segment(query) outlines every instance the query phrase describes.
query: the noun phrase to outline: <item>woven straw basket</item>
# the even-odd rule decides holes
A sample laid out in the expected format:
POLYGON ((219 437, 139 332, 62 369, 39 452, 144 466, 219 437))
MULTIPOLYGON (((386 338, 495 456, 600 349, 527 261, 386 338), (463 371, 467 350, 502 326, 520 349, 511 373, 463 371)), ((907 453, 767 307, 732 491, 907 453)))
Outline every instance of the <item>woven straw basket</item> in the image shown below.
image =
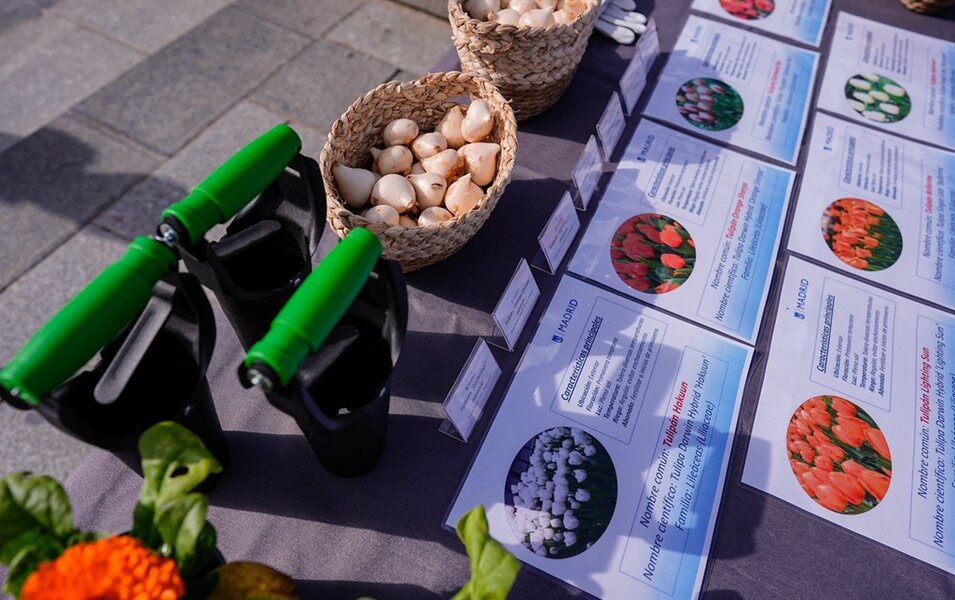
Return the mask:
POLYGON ((934 13, 939 12, 955 5, 955 0, 901 0, 906 7, 915 12, 922 13, 934 13))
POLYGON ((462 65, 462 70, 490 80, 510 102, 518 120, 527 119, 544 111, 559 99, 571 81, 585 51, 599 12, 599 0, 593 0, 591 8, 572 23, 541 28, 518 27, 473 19, 465 11, 460 0, 448 0, 449 17, 452 27, 452 38, 462 65))
POLYGON ((455 253, 483 226, 510 180, 516 158, 517 142, 517 128, 514 114, 500 92, 486 80, 458 72, 428 74, 414 81, 405 83, 392 82, 381 85, 357 99, 333 125, 321 155, 320 161, 328 207, 327 219, 332 229, 342 238, 355 227, 364 227, 376 234, 383 244, 383 257, 400 263, 406 272, 433 264, 455 253), (339 196, 332 169, 335 164, 366 168, 370 160, 370 148, 383 145, 382 132, 386 124, 398 118, 409 118, 415 121, 422 131, 431 131, 461 96, 484 100, 489 104, 494 120, 494 127, 487 141, 501 144, 496 176, 487 189, 483 201, 471 211, 435 226, 410 228, 394 227, 378 222, 371 222, 349 210, 339 196))

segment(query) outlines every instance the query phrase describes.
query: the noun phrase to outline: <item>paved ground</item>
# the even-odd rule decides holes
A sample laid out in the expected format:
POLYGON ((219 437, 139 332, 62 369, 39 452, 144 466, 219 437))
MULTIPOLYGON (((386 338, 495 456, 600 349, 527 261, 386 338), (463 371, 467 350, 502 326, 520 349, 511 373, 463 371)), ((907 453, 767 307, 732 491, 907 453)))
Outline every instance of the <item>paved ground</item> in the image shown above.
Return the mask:
MULTIPOLYGON (((279 122, 290 121, 303 137, 305 154, 318 157, 329 126, 355 98, 383 81, 409 79, 425 72, 448 49, 450 30, 445 18, 445 0, 185 0, 0 0, 0 364, 5 363, 25 340, 74 293, 109 262, 118 257, 133 236, 152 232, 160 211, 250 139, 279 122)), ((36 415, 0 406, 0 473, 24 468, 65 478, 85 456, 89 448, 56 431, 36 415)))

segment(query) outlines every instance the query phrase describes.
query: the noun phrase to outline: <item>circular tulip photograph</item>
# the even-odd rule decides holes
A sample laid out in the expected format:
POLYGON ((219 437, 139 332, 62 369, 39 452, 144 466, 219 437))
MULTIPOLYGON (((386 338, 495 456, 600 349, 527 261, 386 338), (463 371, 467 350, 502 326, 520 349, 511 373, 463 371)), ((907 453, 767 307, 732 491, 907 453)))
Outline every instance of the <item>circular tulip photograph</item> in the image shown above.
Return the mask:
POLYGON ((632 217, 619 226, 611 241, 610 256, 614 270, 623 282, 632 289, 651 294, 663 294, 677 289, 689 278, 695 265, 696 249, 692 237, 680 223, 666 216, 655 213, 646 213, 632 217))
POLYGON ((676 102, 679 113, 694 127, 710 131, 719 131, 727 129, 737 124, 744 114, 744 105, 742 97, 732 86, 720 80, 709 78, 696 78, 686 82, 676 94, 676 102))
POLYGON ((866 200, 855 198, 843 198, 832 203, 823 212, 821 224, 823 238, 830 249, 840 260, 857 269, 868 271, 877 271, 885 269, 893 265, 901 255, 903 244, 902 234, 894 219, 882 208, 866 200))
POLYGON ((854 403, 838 396, 824 395, 809 399, 796 409, 787 429, 787 448, 791 466, 798 483, 811 498, 828 510, 847 515, 860 514, 872 509, 882 501, 890 485, 892 469, 891 454, 885 436, 871 417, 854 403))
POLYGON ((912 103, 907 91, 893 80, 885 76, 869 73, 863 73, 850 78, 847 82, 845 88, 845 95, 851 107, 858 113, 870 120, 882 123, 890 123, 902 120, 911 112, 912 103))
POLYGON ((508 473, 504 494, 508 521, 516 537, 525 548, 541 557, 557 559, 575 556, 590 548, 606 530, 614 513, 617 497, 617 476, 610 455, 597 439, 579 428, 555 427, 539 434, 524 445, 515 458, 508 473))
POLYGON ((720 4, 725 11, 731 15, 742 20, 756 20, 765 18, 774 12, 775 8, 775 0, 720 0, 720 4))

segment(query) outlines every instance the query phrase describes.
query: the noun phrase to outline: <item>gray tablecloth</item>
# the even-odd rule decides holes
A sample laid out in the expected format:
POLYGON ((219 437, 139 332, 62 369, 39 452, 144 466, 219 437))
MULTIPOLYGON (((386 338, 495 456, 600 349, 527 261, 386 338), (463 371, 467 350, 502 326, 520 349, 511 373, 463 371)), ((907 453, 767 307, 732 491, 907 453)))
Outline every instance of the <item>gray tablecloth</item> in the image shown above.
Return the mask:
MULTIPOLYGON (((482 231, 456 256, 408 277, 411 309, 410 330, 394 381, 388 448, 377 471, 358 480, 340 480, 322 471, 291 419, 271 408, 259 392, 241 389, 235 374, 243 353, 227 322, 218 314, 219 338, 209 375, 216 402, 233 453, 230 469, 211 496, 211 519, 219 530, 221 549, 227 558, 264 561, 296 577, 305 598, 354 598, 366 594, 380 599, 447 597, 468 579, 468 563, 454 534, 442 528, 442 519, 491 419, 485 416, 466 445, 440 434, 441 404, 478 336, 486 335, 490 313, 520 257, 532 258, 536 251, 536 236, 569 183, 570 172, 633 51, 595 35, 575 80, 561 101, 544 115, 521 124, 518 169, 500 204, 482 231)), ((739 484, 759 389, 779 280, 778 272, 745 398, 704 587, 706 598, 955 598, 955 578, 934 567, 818 519, 790 505, 739 484)), ((140 482, 127 468, 104 452, 95 452, 67 482, 81 525, 117 531, 127 529, 140 482)), ((893 0, 836 0, 825 40, 830 39, 837 11, 844 10, 955 41, 953 15, 944 19, 915 16, 893 0)), ((505 373, 491 398, 489 414, 497 406, 524 347, 559 278, 536 273, 543 295, 516 352, 494 351, 505 373)), ((657 18, 664 54, 671 49, 688 13, 687 0, 643 0, 640 7, 657 18)), ((576 594, 526 569, 519 577, 512 598, 573 598, 576 594)))

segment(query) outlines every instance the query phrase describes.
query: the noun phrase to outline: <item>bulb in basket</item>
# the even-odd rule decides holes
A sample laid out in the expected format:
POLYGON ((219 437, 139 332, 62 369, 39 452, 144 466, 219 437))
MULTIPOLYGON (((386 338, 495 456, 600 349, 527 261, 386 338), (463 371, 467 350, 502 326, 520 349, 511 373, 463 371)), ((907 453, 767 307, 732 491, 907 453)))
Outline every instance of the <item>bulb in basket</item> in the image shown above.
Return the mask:
POLYGON ((487 102, 479 99, 467 106, 457 105, 450 108, 433 131, 423 132, 412 119, 402 118, 387 123, 382 133, 385 148, 372 148, 368 161, 370 168, 355 168, 340 164, 333 166, 333 175, 343 200, 349 209, 373 222, 381 222, 393 227, 435 227, 473 210, 480 204, 497 173, 501 145, 486 141, 494 127, 494 117, 487 102))
POLYGON ((519 27, 547 27, 555 24, 560 25, 571 23, 587 11, 593 0, 467 0, 465 8, 469 16, 475 19, 519 27))

